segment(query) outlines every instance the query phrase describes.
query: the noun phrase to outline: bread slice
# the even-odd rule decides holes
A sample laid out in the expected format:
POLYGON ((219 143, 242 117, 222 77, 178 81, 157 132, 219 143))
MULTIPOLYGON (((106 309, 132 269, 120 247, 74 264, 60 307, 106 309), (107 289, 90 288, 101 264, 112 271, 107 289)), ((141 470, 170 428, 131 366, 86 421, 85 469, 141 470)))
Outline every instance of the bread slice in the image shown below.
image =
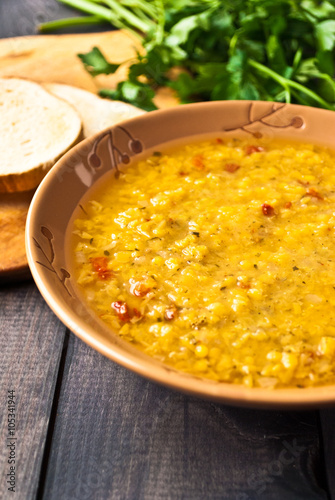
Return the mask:
POLYGON ((73 105, 78 112, 82 120, 84 137, 88 137, 108 127, 130 118, 144 114, 146 112, 132 105, 118 101, 114 101, 101 98, 90 92, 79 88, 64 84, 52 83, 45 83, 44 86, 47 90, 56 96, 61 98, 73 105))
POLYGON ((40 85, 34 82, 18 78, 0 78, 0 151, 1 155, 0 166, 0 192, 13 192, 29 190, 37 186, 47 172, 64 153, 81 138, 82 123, 79 114, 69 103, 54 96, 40 85))

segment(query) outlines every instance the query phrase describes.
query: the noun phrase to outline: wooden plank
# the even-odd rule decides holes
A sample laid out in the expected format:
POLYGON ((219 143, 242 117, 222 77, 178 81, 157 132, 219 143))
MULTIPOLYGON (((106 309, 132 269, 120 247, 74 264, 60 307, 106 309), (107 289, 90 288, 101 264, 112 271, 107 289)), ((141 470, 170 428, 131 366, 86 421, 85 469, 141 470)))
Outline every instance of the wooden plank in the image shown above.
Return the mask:
POLYGON ((328 486, 331 500, 335 500, 335 435, 334 431, 335 415, 335 408, 328 408, 320 411, 320 419, 322 432, 322 436, 324 451, 324 462, 323 462, 328 482, 328 486))
MULTIPOLYGON (((38 25, 45 22, 68 17, 80 16, 79 12, 55 0, 15 0, 15 2, 9 1, 0 1, 0 37, 5 38, 19 35, 26 36, 36 34, 36 30, 38 25)), ((94 30, 101 30, 101 27, 95 26, 94 30)))
POLYGON ((325 487, 318 476, 318 464, 320 453, 316 412, 278 412, 231 408, 176 393, 147 381, 108 360, 71 335, 56 419, 43 496, 46 500, 67 499, 185 499, 231 499, 243 500, 287 498, 297 500, 323 500, 327 498, 325 487))
POLYGON ((110 55, 116 63, 120 63, 135 56, 135 42, 133 38, 121 31, 111 31, 106 33, 67 35, 44 35, 9 38, 0 40, 0 77, 7 77, 13 76, 31 79, 38 82, 53 82, 69 84, 95 93, 101 88, 115 86, 118 81, 126 76, 127 67, 122 68, 116 75, 103 75, 93 78, 85 69, 77 54, 88 52, 96 45, 108 56, 110 55))
MULTIPOLYGON (((126 78, 129 64, 123 64, 114 75, 100 75, 94 78, 86 71, 77 54, 90 51, 94 46, 98 46, 109 60, 115 63, 122 63, 133 60, 140 47, 138 40, 124 31, 107 31, 109 32, 60 35, 46 35, 18 37, 0 40, 0 77, 8 77, 12 76, 26 78, 39 82, 53 82, 69 84, 96 93, 103 88, 115 88, 118 82, 126 78)), ((158 107, 165 108, 176 106, 178 102, 171 89, 159 89, 154 100, 158 107)))
POLYGON ((30 202, 32 198, 34 191, 30 191, 19 193, 0 193, 0 284, 6 281, 17 279, 30 275, 25 250, 25 227, 27 214, 30 202))
POLYGON ((10 471, 8 461, 10 451, 15 451, 15 497, 27 500, 35 498, 39 480, 39 476, 50 415, 55 385, 63 343, 65 328, 54 315, 44 301, 33 283, 26 283, 0 290, 0 323, 1 327, 0 346, 0 382, 2 406, 0 412, 0 497, 4 499, 13 498, 12 492, 8 490, 7 475, 10 471), (10 435, 8 425, 7 391, 15 391, 15 435, 10 435), (9 445, 13 437, 15 437, 15 450, 11 450, 9 445))

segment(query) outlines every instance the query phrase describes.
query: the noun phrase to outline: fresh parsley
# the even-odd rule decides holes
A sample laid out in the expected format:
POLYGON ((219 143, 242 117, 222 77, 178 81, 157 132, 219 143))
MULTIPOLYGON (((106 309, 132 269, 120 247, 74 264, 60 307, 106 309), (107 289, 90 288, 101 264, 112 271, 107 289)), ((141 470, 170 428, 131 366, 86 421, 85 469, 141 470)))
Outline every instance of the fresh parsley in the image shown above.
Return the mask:
MULTIPOLYGON (((334 58, 335 52, 335 0, 322 1, 312 0, 230 0, 224 1, 214 0, 58 0, 87 13, 87 22, 107 21, 116 27, 128 30, 140 38, 144 50, 130 66, 127 80, 120 82, 115 90, 106 89, 100 92, 103 96, 128 102, 147 110, 155 109, 154 98, 157 87, 168 86, 173 89, 182 103, 209 100, 251 99, 298 103, 335 110, 334 58)), ((88 71, 94 76, 103 73, 114 73, 121 65, 108 62, 99 49, 95 46, 90 53, 79 55, 88 71)), ((42 31, 71 25, 71 18, 41 25, 42 31)), ((83 24, 83 18, 74 18, 73 24, 83 24)))

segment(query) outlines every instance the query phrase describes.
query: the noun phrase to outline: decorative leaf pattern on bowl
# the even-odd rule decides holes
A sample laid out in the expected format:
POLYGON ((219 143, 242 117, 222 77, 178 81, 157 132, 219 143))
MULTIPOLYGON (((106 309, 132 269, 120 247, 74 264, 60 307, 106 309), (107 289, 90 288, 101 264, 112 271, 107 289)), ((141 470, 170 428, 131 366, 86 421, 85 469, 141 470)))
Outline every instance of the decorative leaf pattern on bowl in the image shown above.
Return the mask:
POLYGON ((48 264, 38 261, 36 263, 47 269, 51 272, 55 274, 58 279, 69 295, 72 296, 68 288, 65 283, 67 279, 71 277, 70 273, 66 269, 60 268, 58 272, 55 266, 54 267, 55 254, 53 242, 54 236, 51 230, 45 226, 41 226, 40 231, 47 241, 48 250, 44 250, 43 246, 40 244, 36 238, 32 238, 36 247, 40 250, 48 264))
POLYGON ((130 154, 136 155, 142 152, 144 148, 142 142, 137 138, 133 137, 131 133, 124 127, 118 126, 115 130, 121 130, 129 138, 128 145, 129 152, 120 150, 115 141, 115 132, 109 130, 103 133, 96 140, 93 145, 91 152, 88 154, 87 159, 89 166, 95 169, 99 168, 103 164, 97 150, 99 145, 104 138, 108 136, 107 143, 112 167, 115 171, 115 177, 118 178, 120 174, 118 166, 120 163, 127 164, 130 162, 130 154))
POLYGON ((229 132, 233 131, 240 130, 252 135, 257 139, 262 138, 263 134, 259 131, 254 131, 247 128, 257 123, 267 127, 274 128, 287 128, 291 127, 296 128, 301 128, 304 124, 304 120, 299 116, 295 116, 287 121, 280 124, 270 123, 265 119, 272 117, 276 115, 288 105, 284 104, 272 104, 269 110, 264 113, 261 117, 253 119, 253 113, 254 103, 250 103, 247 108, 247 118, 246 122, 241 125, 235 127, 229 128, 225 128, 224 131, 229 132))

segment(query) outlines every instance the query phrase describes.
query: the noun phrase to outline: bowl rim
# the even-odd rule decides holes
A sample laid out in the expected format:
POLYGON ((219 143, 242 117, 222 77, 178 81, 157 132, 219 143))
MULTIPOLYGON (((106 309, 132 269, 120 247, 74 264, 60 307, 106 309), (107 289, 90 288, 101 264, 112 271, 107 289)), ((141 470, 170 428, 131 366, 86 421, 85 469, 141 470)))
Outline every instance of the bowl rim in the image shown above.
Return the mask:
MULTIPOLYGON (((59 159, 40 184, 34 195, 28 211, 26 226, 26 252, 29 267, 34 280, 42 296, 50 308, 63 323, 68 328, 78 337, 92 348, 113 361, 145 378, 174 390, 209 400, 236 406, 275 409, 314 408, 335 405, 335 384, 303 388, 288 388, 268 389, 256 387, 249 388, 242 385, 215 381, 182 372, 171 367, 139 351, 140 355, 131 354, 117 344, 112 346, 95 338, 93 326, 87 325, 77 313, 73 312, 76 317, 76 322, 63 309, 53 288, 52 283, 44 280, 33 256, 33 230, 34 220, 39 210, 40 201, 43 197, 46 187, 53 183, 60 171, 65 168, 68 160, 76 153, 84 148, 107 130, 113 129, 118 125, 114 125, 80 142, 72 148, 59 159)), ((174 114, 179 110, 183 113, 190 109, 204 107, 223 106, 228 103, 232 105, 245 105, 249 103, 261 103, 265 101, 213 101, 206 103, 200 103, 186 104, 176 107, 151 112, 122 122, 123 127, 129 123, 151 120, 151 116, 162 116, 174 114)), ((327 110, 298 105, 285 104, 288 106, 319 114, 335 112, 327 110)), ((186 134, 185 138, 192 136, 186 134)))

